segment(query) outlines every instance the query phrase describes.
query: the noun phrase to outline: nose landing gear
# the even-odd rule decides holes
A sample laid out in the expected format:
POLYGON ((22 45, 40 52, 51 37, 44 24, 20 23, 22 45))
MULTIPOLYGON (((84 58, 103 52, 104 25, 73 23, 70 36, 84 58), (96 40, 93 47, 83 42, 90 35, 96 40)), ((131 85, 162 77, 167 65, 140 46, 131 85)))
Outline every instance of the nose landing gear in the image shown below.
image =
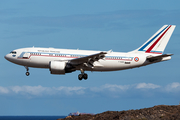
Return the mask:
POLYGON ((26 76, 28 76, 31 74, 28 72, 29 70, 29 69, 26 65, 25 67, 27 71, 26 74, 25 72, 26 76))
POLYGON ((81 73, 81 74, 78 75, 78 79, 80 80, 84 79, 87 80, 88 76, 86 73, 85 74, 83 69, 80 69, 81 73))
POLYGON ((26 76, 29 76, 31 74, 28 72, 26 72, 26 76))

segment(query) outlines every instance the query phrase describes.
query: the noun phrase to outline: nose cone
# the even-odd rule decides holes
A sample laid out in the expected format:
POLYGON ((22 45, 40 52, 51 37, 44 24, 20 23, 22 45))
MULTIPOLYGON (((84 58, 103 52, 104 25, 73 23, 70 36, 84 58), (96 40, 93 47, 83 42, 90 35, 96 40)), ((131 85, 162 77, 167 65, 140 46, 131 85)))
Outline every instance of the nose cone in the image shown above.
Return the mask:
POLYGON ((5 59, 9 61, 11 61, 12 57, 10 54, 8 54, 4 56, 5 59))
POLYGON ((15 54, 10 53, 10 54, 5 55, 4 58, 10 62, 17 64, 23 63, 21 62, 23 61, 19 61, 17 58, 17 55, 15 54))
POLYGON ((8 60, 8 54, 3 57, 7 60, 8 60))

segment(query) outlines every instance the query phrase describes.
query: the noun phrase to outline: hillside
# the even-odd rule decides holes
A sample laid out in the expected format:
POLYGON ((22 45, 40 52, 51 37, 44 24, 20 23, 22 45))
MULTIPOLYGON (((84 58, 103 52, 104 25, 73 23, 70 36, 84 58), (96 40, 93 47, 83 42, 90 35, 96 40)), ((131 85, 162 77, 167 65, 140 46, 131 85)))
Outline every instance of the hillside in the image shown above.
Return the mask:
POLYGON ((159 106, 150 107, 152 108, 147 108, 136 110, 118 111, 109 111, 94 115, 85 115, 73 116, 69 116, 63 119, 57 119, 60 120, 180 120, 180 105, 173 106, 161 105, 157 105, 159 106))

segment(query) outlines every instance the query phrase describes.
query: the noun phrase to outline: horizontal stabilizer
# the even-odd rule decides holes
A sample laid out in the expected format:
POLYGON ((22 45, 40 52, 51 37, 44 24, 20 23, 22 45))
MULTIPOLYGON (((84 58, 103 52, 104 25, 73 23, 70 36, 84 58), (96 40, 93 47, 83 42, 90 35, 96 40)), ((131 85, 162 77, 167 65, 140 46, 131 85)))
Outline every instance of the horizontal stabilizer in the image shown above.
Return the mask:
POLYGON ((162 54, 164 55, 152 56, 147 56, 147 60, 150 62, 153 62, 158 60, 162 60, 164 58, 172 56, 174 54, 162 54))

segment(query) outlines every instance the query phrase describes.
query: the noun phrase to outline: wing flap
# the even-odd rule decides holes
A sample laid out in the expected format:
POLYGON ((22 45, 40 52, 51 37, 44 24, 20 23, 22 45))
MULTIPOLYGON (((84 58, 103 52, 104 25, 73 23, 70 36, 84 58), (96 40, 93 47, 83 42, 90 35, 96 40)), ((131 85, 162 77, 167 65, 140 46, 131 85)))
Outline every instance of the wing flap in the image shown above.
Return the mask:
POLYGON ((98 59, 102 59, 106 56, 104 55, 108 53, 106 52, 101 52, 99 53, 90 55, 83 57, 73 59, 69 61, 71 64, 78 65, 86 63, 91 65, 92 67, 94 62, 100 60, 98 59))

